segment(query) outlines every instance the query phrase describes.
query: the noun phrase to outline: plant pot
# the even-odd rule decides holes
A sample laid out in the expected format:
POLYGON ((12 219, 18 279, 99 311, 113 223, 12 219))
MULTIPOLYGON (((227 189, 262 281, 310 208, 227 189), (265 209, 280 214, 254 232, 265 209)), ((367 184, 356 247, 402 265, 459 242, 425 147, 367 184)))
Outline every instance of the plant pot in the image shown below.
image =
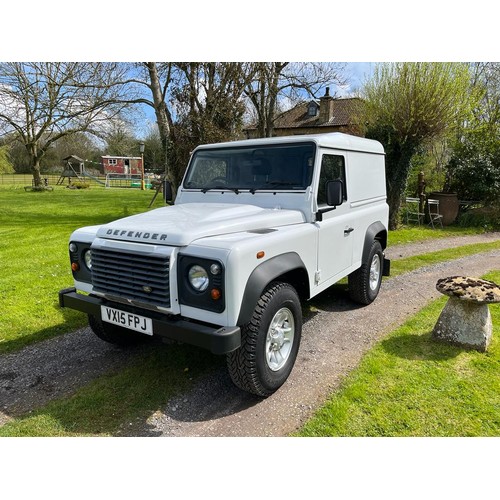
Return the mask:
POLYGON ((459 206, 457 193, 431 192, 427 197, 431 199, 435 199, 439 201, 439 212, 443 217, 442 222, 444 226, 449 225, 453 223, 456 219, 459 211, 459 206))

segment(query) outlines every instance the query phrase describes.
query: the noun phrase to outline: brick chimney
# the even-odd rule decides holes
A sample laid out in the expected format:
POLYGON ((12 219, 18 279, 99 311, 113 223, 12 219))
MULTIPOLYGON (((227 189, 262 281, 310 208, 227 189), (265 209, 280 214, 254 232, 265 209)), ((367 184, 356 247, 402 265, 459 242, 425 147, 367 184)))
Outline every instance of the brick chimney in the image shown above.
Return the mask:
POLYGON ((330 96, 330 88, 326 87, 325 95, 320 98, 320 102, 319 119, 320 123, 324 123, 329 122, 333 115, 334 98, 330 96))

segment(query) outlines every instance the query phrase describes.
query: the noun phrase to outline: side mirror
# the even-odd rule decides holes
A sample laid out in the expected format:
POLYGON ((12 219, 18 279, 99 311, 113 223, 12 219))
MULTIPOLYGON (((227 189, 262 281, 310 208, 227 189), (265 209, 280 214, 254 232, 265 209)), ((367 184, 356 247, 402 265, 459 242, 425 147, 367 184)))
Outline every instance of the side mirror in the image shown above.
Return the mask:
POLYGON ((165 202, 171 202, 173 198, 173 193, 171 184, 169 181, 165 180, 163 186, 163 197, 165 202))
POLYGON ((343 182, 338 179, 336 180, 332 180, 327 182, 326 188, 327 200, 327 205, 335 207, 341 205, 343 202, 343 182))

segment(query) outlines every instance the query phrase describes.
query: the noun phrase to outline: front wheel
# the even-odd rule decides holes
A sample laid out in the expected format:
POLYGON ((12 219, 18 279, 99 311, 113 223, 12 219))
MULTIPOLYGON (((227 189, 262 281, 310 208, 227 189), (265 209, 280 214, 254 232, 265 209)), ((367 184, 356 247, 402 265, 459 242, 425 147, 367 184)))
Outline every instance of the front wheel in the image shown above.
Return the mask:
POLYGON ((361 267, 348 276, 348 286, 351 299, 363 305, 367 305, 374 301, 378 294, 380 289, 383 271, 383 252, 381 244, 378 240, 374 240, 366 261, 362 263, 361 267))
POLYGON ((227 359, 228 371, 235 385, 244 390, 260 396, 268 396, 275 392, 287 379, 293 367, 299 349, 302 326, 302 315, 300 301, 296 290, 290 285, 286 283, 274 282, 263 293, 257 303, 252 318, 249 323, 242 328, 242 343, 240 348, 228 354, 227 359))

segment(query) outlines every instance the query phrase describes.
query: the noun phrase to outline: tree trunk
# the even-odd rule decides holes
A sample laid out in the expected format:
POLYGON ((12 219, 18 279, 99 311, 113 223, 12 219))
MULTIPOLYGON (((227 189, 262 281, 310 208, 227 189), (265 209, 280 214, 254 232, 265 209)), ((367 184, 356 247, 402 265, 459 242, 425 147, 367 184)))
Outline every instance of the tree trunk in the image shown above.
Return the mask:
POLYGON ((35 188, 36 187, 41 187, 43 183, 41 178, 40 171, 40 163, 39 159, 36 158, 33 163, 32 165, 33 179, 35 188))
POLYGON ((33 142, 25 146, 30 158, 31 170, 33 174, 33 181, 34 187, 42 187, 42 181, 40 173, 40 169, 41 167, 40 162, 44 152, 39 150, 33 140, 33 142))
POLYGON ((389 230, 397 229, 399 222, 399 213, 401 208, 401 204, 407 185, 407 181, 411 165, 411 160, 419 145, 407 140, 402 144, 393 144, 387 152, 386 161, 387 202, 389 206, 389 230))
POLYGON ((272 65, 271 75, 269 83, 269 99, 267 112, 266 117, 267 124, 266 131, 266 137, 273 137, 274 133, 274 124, 276 117, 277 102, 279 90, 278 86, 279 82, 279 78, 281 73, 283 69, 288 63, 279 63, 271 63, 272 65))
POLYGON ((153 98, 155 114, 160 135, 164 158, 165 166, 165 178, 171 183, 174 193, 174 198, 177 187, 176 176, 168 162, 168 148, 171 130, 169 122, 169 118, 160 80, 157 67, 155 62, 148 62, 146 65, 150 76, 151 88, 153 98))

